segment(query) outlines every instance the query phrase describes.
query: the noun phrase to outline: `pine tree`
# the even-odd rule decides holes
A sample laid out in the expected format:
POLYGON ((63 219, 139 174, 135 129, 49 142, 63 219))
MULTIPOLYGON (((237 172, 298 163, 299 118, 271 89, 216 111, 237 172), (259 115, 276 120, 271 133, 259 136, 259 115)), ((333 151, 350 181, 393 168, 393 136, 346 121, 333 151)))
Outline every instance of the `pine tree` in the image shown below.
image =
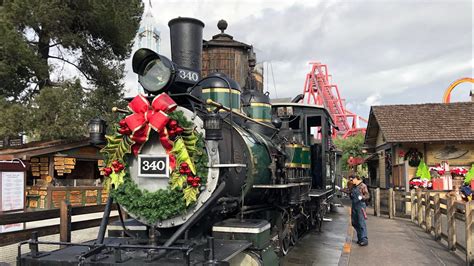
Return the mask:
POLYGON ((469 171, 467 172, 464 180, 465 184, 470 184, 471 182, 474 178, 474 165, 473 163, 469 171))
POLYGON ((57 138, 80 138, 86 133, 88 118, 99 117, 105 119, 111 126, 116 117, 111 112, 111 106, 123 106, 123 86, 122 82, 125 59, 130 56, 133 40, 136 34, 143 11, 143 4, 141 0, 102 0, 76 1, 50 0, 46 1, 30 0, 0 0, 0 106, 2 110, 0 121, 3 127, 0 131, 0 138, 17 135, 21 132, 26 132, 34 139, 39 140, 57 138), (75 79, 66 80, 57 69, 59 64, 72 66, 81 82, 75 79))
POLYGON ((423 160, 422 159, 417 169, 416 176, 426 180, 431 180, 431 175, 429 171, 429 169, 423 160))
POLYGON ((12 1, 6 0, 0 11, 1 24, 0 29, 0 94, 17 101, 30 99, 36 93, 46 86, 56 86, 61 79, 53 80, 51 75, 54 70, 52 63, 64 63, 72 66, 93 86, 111 87, 120 86, 123 75, 123 60, 127 58, 131 52, 132 42, 138 28, 143 9, 143 3, 139 0, 105 0, 73 1, 51 0, 47 1, 27 0, 12 1))

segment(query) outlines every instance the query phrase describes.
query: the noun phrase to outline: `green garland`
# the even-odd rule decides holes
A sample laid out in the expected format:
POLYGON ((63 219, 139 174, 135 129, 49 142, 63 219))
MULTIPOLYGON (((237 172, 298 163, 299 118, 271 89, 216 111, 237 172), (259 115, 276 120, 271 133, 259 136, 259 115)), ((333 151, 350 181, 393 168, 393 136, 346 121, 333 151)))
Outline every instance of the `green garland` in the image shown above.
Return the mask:
POLYGON ((112 196, 124 207, 128 210, 126 211, 137 216, 137 218, 143 218, 149 222, 154 223, 159 220, 163 220, 177 215, 182 214, 186 211, 186 205, 184 200, 182 191, 166 189, 167 190, 161 189, 154 192, 150 192, 146 190, 141 190, 133 180, 127 174, 122 185, 121 185, 116 189, 111 191, 112 196))
MULTIPOLYGON (((154 223, 160 220, 164 220, 179 215, 184 214, 189 206, 196 203, 189 204, 189 195, 186 195, 186 189, 191 190, 189 185, 184 189, 174 188, 173 190, 169 184, 167 189, 160 189, 154 192, 140 189, 130 176, 126 165, 124 172, 123 183, 118 186, 110 192, 117 202, 126 209, 130 213, 137 216, 137 218, 144 219, 150 223, 154 223)), ((193 134, 197 139, 195 145, 195 149, 191 152, 192 156, 190 156, 196 169, 196 175, 201 178, 200 184, 205 185, 207 182, 207 171, 208 157, 205 151, 205 143, 202 134, 195 131, 195 127, 193 123, 187 120, 182 111, 176 111, 169 114, 170 119, 176 120, 178 124, 193 134)), ((123 140, 119 144, 116 139, 113 143, 112 138, 108 139, 108 144, 103 150, 107 155, 107 165, 111 165, 112 159, 120 159, 124 161, 129 151, 122 153, 123 158, 117 158, 115 150, 125 149, 119 145, 132 144, 126 141, 129 136, 123 136, 123 140)), ((200 188, 192 188, 194 193, 190 196, 197 197, 200 188)), ((170 180, 177 171, 178 165, 170 176, 170 180)))

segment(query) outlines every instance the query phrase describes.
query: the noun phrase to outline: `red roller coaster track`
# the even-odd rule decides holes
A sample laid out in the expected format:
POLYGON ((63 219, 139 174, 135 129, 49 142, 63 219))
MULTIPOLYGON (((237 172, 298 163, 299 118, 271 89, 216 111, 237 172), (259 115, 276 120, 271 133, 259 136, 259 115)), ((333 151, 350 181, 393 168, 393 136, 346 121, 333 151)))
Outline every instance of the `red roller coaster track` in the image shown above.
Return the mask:
POLYGON ((313 104, 323 106, 328 110, 336 124, 337 132, 333 131, 333 137, 340 136, 344 138, 360 133, 364 133, 365 135, 366 128, 362 128, 358 127, 358 121, 360 120, 367 123, 367 120, 353 113, 346 109, 344 101, 340 96, 338 86, 330 82, 331 75, 329 75, 327 65, 316 62, 311 62, 312 67, 310 72, 306 75, 306 79, 303 92, 304 96, 302 102, 308 104, 313 104))

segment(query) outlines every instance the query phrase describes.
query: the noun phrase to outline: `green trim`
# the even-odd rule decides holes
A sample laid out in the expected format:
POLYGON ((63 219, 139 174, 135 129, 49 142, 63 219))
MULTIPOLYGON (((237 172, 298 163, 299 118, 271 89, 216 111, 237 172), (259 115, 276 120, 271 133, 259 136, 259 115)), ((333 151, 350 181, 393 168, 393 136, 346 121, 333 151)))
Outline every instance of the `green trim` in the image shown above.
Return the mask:
MULTIPOLYGON (((230 97, 230 95, 228 91, 212 91, 215 89, 206 89, 210 91, 205 91, 203 88, 202 93, 202 98, 208 100, 206 99, 210 99, 216 102, 220 103, 224 106, 230 108, 230 104, 232 103, 232 109, 235 110, 235 109, 240 110, 241 107, 240 102, 240 92, 236 93, 232 93, 230 97)), ((215 107, 210 107, 212 111, 213 109, 214 111, 215 107)))
POLYGON ((302 159, 302 163, 304 168, 308 168, 303 165, 309 165, 310 167, 311 161, 310 151, 309 147, 303 147, 302 150, 302 155, 301 153, 302 159))
POLYGON ((298 163, 287 163, 286 162, 285 167, 294 168, 299 168, 303 165, 302 164, 298 163))
MULTIPOLYGON (((229 93, 229 88, 203 88, 202 91, 202 93, 229 93)), ((231 93, 235 94, 239 94, 240 96, 241 92, 240 91, 235 89, 230 89, 231 93)))
POLYGON ((269 104, 268 106, 261 104, 263 105, 259 105, 247 107, 246 106, 245 111, 249 117, 250 117, 257 120, 267 122, 271 122, 271 108, 269 104))

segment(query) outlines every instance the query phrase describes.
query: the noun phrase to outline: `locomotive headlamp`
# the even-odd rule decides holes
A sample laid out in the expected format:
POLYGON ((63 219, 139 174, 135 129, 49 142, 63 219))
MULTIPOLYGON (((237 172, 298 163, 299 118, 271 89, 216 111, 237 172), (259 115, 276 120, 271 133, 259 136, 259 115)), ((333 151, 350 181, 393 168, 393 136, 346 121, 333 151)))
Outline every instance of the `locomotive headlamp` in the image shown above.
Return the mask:
POLYGON ((164 59, 155 59, 147 64, 143 73, 144 74, 139 76, 139 82, 147 91, 152 92, 156 92, 161 90, 170 83, 172 70, 168 67, 167 67, 163 60, 164 59))
POLYGON ((165 89, 171 85, 175 71, 173 63, 167 58, 161 55, 160 55, 149 49, 139 49, 134 55, 132 61, 132 65, 133 71, 139 75, 139 82, 147 92, 153 93, 157 93, 165 89))
POLYGON ((90 143, 97 145, 105 143, 106 123, 105 121, 99 118, 95 118, 90 120, 88 126, 90 139, 90 143))
POLYGON ((134 73, 138 74, 139 78, 138 77, 139 82, 148 93, 156 94, 170 90, 173 86, 173 92, 181 92, 186 91, 187 88, 195 84, 200 78, 199 73, 193 70, 179 66, 164 56, 160 55, 149 49, 143 48, 138 50, 137 50, 133 56, 132 62, 132 66, 134 73))
POLYGON ((208 112, 210 113, 207 113, 204 119, 205 139, 208 140, 219 140, 223 139, 222 132, 222 119, 218 113, 212 112, 208 112))

